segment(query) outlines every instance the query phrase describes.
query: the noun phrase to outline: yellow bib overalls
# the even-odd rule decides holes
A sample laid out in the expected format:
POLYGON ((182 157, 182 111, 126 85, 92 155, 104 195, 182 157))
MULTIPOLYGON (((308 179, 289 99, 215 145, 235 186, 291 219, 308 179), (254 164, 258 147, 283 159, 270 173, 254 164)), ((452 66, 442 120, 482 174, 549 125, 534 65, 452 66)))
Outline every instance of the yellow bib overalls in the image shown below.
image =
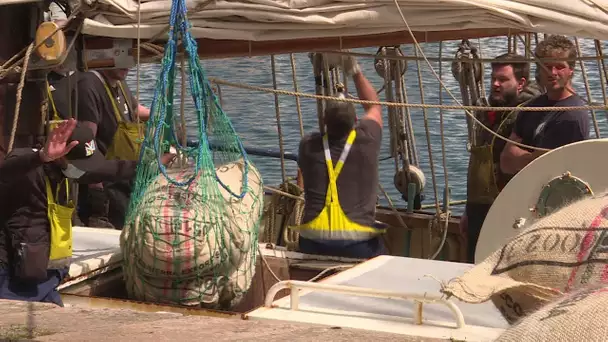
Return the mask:
MULTIPOLYGON (((54 261, 62 259, 71 258, 72 254, 72 245, 73 241, 72 234, 72 218, 75 207, 72 201, 68 200, 66 206, 59 205, 56 200, 59 193, 60 184, 59 183, 54 197, 48 177, 45 177, 47 200, 48 209, 47 214, 50 224, 50 253, 49 257, 50 261, 54 261)), ((65 178, 66 196, 69 199, 69 189, 68 180, 65 178)))
MULTIPOLYGON (((125 121, 116 101, 106 82, 101 75, 94 71, 93 71, 101 81, 112 104, 118 126, 111 143, 106 152, 106 159, 129 160, 138 160, 142 141, 140 136, 140 132, 143 132, 144 124, 141 122, 133 122, 125 121)), ((119 82, 119 88, 127 104, 128 102, 128 98, 121 82, 119 82)))
POLYGON ((302 225, 288 227, 291 229, 299 232, 299 235, 307 239, 316 240, 337 240, 360 241, 368 240, 386 232, 386 229, 380 229, 359 224, 349 219, 343 210, 339 202, 337 186, 337 180, 356 137, 356 131, 352 130, 348 137, 343 150, 335 168, 334 168, 330 153, 327 135, 323 136, 323 142, 325 157, 328 173, 328 188, 326 194, 325 205, 319 215, 312 220, 302 225))

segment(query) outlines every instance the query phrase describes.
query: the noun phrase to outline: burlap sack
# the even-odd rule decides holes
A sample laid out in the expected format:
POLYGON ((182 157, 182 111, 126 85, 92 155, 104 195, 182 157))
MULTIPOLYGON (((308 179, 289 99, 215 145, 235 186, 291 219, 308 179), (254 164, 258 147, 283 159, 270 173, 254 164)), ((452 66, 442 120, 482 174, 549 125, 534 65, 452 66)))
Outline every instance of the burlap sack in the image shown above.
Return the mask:
MULTIPOLYGON (((607 262, 608 240, 605 235, 608 230, 608 197, 604 194, 573 203, 533 223, 500 249, 462 276, 451 281, 442 287, 442 292, 468 303, 480 303, 491 299, 510 324, 534 311, 554 298, 579 286, 603 281, 608 270, 607 262)), ((513 229, 506 221, 504 229, 513 229)))
POLYGON ((608 340, 608 324, 604 321, 608 313, 608 287, 604 284, 584 287, 559 298, 519 321, 498 337, 495 342, 539 342, 543 341, 560 342, 582 341, 587 342, 602 342, 608 340))
MULTIPOLYGON (((239 303, 250 287, 255 273, 255 267, 247 267, 235 268, 225 276, 219 276, 215 274, 201 274, 197 277, 175 281, 169 278, 149 277, 140 273, 136 270, 127 270, 135 265, 127 265, 124 270, 125 281, 129 295, 133 298, 143 301, 191 306, 200 306, 212 309, 230 309, 239 303)), ((255 265, 256 253, 247 253, 243 265, 255 265)))
MULTIPOLYGON (((195 180, 186 190, 169 183, 162 173, 147 189, 132 221, 122 230, 121 243, 125 265, 125 278, 130 294, 137 299, 193 305, 220 301, 227 302, 240 298, 240 294, 248 290, 255 271, 253 263, 257 249, 257 230, 262 211, 263 186, 260 175, 254 165, 250 163, 248 174, 248 191, 242 199, 234 197, 210 177, 202 177, 198 179, 212 179, 205 187, 217 187, 222 196, 214 196, 195 180)), ((241 192, 244 166, 241 161, 224 165, 216 169, 217 175, 227 187, 237 194, 241 192)), ((186 172, 170 168, 167 173, 172 179, 185 180, 189 176, 186 172)))

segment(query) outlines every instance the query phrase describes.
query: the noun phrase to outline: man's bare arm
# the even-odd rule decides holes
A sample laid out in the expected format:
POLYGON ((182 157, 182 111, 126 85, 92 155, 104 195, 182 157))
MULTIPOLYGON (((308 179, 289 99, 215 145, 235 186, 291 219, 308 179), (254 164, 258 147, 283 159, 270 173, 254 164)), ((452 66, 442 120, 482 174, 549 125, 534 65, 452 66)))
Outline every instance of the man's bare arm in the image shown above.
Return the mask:
MULTIPOLYGON (((359 71, 352 76, 355 85, 357 89, 359 99, 369 101, 373 101, 378 102, 379 98, 375 89, 364 75, 359 71)), ((371 104, 363 104, 364 109, 366 110, 366 114, 362 119, 369 119, 375 121, 382 127, 383 124, 382 119, 382 107, 377 104, 369 105, 371 104)))
MULTIPOLYGON (((503 173, 511 175, 515 174, 518 172, 535 159, 544 154, 544 151, 539 151, 529 152, 508 141, 500 156, 500 168, 503 173)), ((521 143, 523 139, 513 132, 509 137, 510 140, 521 143)))
POLYGON ((150 109, 140 104, 139 103, 136 110, 136 114, 139 119, 143 121, 147 121, 149 119, 150 115, 150 109))

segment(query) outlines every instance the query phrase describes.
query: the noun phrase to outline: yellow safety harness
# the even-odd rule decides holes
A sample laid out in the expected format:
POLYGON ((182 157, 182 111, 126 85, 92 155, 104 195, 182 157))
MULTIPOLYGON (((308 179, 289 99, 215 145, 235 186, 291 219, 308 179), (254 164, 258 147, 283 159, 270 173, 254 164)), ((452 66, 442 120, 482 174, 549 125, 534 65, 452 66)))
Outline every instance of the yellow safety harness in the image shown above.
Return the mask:
POLYGON ((337 180, 356 137, 356 131, 352 130, 348 137, 343 150, 335 168, 332 161, 328 141, 327 135, 323 135, 323 142, 325 157, 328 173, 328 187, 324 207, 318 216, 312 220, 299 226, 290 226, 289 228, 298 232, 302 237, 315 240, 337 240, 360 241, 368 240, 385 232, 387 229, 380 229, 359 224, 349 219, 342 208, 339 201, 337 185, 337 180))

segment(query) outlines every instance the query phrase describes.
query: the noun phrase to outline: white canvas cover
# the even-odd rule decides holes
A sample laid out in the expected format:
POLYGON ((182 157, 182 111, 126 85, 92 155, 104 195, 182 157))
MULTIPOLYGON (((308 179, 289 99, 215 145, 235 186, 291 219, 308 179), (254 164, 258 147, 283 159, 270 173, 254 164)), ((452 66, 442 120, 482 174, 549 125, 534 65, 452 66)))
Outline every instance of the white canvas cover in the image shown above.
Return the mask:
MULTIPOLYGON (((194 37, 201 38, 260 41, 361 35, 387 33, 407 30, 393 0, 242 0, 236 1, 214 0, 187 0, 194 37)), ((440 31, 470 29, 509 28, 537 32, 601 39, 608 39, 608 0, 433 0, 399 0, 400 7, 413 31, 440 31)), ((95 9, 87 13, 88 18, 85 23, 84 34, 121 38, 137 38, 137 12, 138 2, 134 0, 79 0, 95 9)), ((145 39, 152 38, 167 28, 172 0, 141 0, 140 38, 145 39)))

